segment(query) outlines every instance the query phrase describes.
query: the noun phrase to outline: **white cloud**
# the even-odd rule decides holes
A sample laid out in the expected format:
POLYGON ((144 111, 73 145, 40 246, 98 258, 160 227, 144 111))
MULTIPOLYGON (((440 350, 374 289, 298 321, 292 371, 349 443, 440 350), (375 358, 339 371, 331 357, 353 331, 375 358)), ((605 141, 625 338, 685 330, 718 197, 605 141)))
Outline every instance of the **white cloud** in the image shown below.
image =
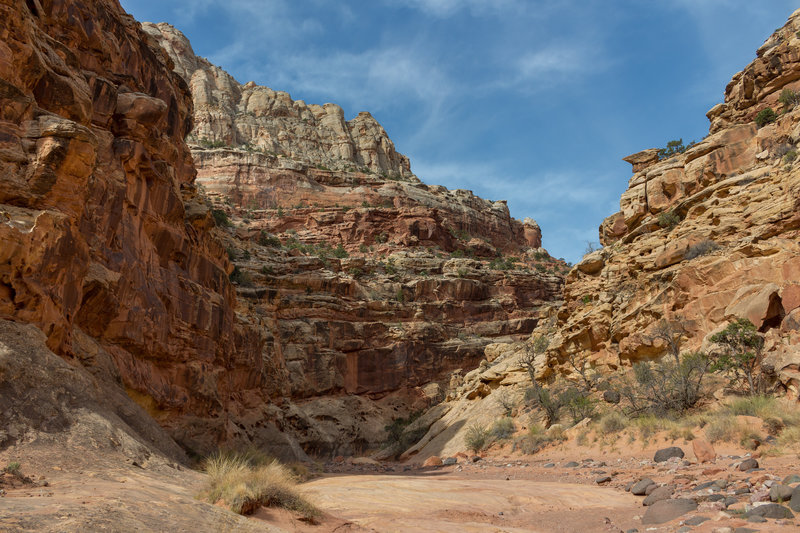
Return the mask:
POLYGON ((489 12, 507 13, 510 8, 521 5, 518 0, 386 0, 389 5, 403 5, 424 11, 425 13, 440 17, 444 17, 449 16, 459 11, 467 9, 476 14, 481 14, 489 12))

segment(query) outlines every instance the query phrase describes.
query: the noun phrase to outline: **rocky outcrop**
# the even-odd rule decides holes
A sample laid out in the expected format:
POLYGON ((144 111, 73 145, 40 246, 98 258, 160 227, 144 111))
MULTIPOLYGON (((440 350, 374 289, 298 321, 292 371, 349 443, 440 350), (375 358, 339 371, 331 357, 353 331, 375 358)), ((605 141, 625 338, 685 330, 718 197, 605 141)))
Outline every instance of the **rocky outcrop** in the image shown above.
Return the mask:
POLYGON ((213 450, 222 442, 275 439, 276 430, 265 413, 260 428, 236 421, 265 406, 285 388, 280 368, 264 355, 261 333, 237 322, 234 312, 236 296, 227 274, 230 267, 223 245, 208 231, 214 224, 194 185, 195 172, 188 146, 182 141, 191 129, 192 102, 185 82, 172 71, 172 61, 115 2, 18 1, 0 5, 0 220, 0 318, 35 325, 45 333, 49 349, 119 383, 187 448, 202 452, 213 450))
MULTIPOLYGON (((382 127, 366 112, 347 122, 337 105, 312 106, 252 83, 242 86, 221 70, 193 54, 186 38, 168 25, 139 25, 113 1, 19 0, 0 9, 0 319, 40 328, 50 350, 87 371, 119 413, 147 412, 188 452, 207 453, 221 445, 255 444, 286 458, 304 457, 303 449, 323 453, 353 451, 382 441, 385 422, 437 397, 435 382, 452 369, 477 365, 489 341, 522 338, 537 324, 540 303, 559 297, 564 265, 540 250, 541 234, 536 222, 512 220, 504 202, 489 202, 466 192, 423 185, 411 172, 408 159, 397 152, 382 127)), ((146 438, 155 435, 143 423, 130 426, 146 438)), ((172 456, 181 455, 167 443, 158 444, 172 456)))
POLYGON ((236 314, 265 336, 270 359, 286 365, 282 429, 292 434, 306 449, 319 453, 348 453, 381 443, 388 421, 438 400, 449 371, 477 367, 487 344, 526 338, 537 324, 542 305, 559 299, 565 265, 541 249, 541 230, 532 218, 521 222, 511 218, 506 203, 483 200, 468 191, 426 185, 411 173, 408 159, 397 152, 382 127, 366 112, 347 122, 339 106, 315 106, 292 100, 289 95, 250 83, 242 85, 216 66, 195 56, 186 37, 168 24, 144 24, 145 30, 162 44, 193 91, 195 125, 189 140, 203 193, 215 210, 221 236, 236 267, 233 275, 240 296, 236 314))
POLYGON ((249 150, 301 163, 328 167, 338 170, 354 167, 416 181, 411 172, 408 158, 396 152, 394 145, 378 122, 367 112, 362 112, 352 120, 346 122, 342 108, 334 104, 308 105, 304 102, 292 100, 288 93, 257 85, 253 82, 242 85, 222 69, 195 55, 188 40, 180 31, 166 23, 156 24, 144 23, 143 29, 155 37, 175 61, 175 71, 185 79, 190 87, 195 106, 194 125, 189 141, 201 145, 244 146, 249 150))
POLYGON ((747 317, 766 335, 768 356, 766 364, 774 367, 784 385, 797 395, 800 336, 796 322, 800 284, 800 210, 800 172, 797 165, 797 145, 800 140, 800 109, 777 102, 782 90, 798 90, 800 45, 800 12, 796 12, 758 51, 758 58, 734 78, 726 90, 725 103, 712 108, 710 135, 681 154, 660 161, 653 149, 625 158, 634 165, 634 175, 620 201, 620 211, 605 220, 599 230, 604 248, 587 255, 568 275, 564 292, 565 298, 543 375, 555 368, 567 369, 563 364, 569 357, 585 358, 597 372, 660 356, 667 348, 650 335, 652 327, 663 318, 685 329, 685 349, 708 348, 708 337, 736 317, 747 317), (760 128, 752 120, 759 111, 771 105, 778 113, 777 120, 760 128))

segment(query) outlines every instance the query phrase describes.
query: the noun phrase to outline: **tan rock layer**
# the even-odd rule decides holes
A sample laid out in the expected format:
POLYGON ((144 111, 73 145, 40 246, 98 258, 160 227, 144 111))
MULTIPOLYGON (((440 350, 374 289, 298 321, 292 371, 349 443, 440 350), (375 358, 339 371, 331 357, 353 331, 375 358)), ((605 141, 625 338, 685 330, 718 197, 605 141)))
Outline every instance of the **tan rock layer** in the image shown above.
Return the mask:
POLYGON ((606 219, 599 229, 603 249, 586 256, 568 275, 564 292, 566 304, 559 312, 558 332, 551 344, 549 366, 567 371, 564 361, 571 356, 585 357, 597 370, 661 356, 666 347, 650 338, 651 329, 662 317, 685 327, 685 349, 712 349, 708 337, 736 317, 747 317, 767 335, 768 365, 775 367, 783 384, 796 396, 799 335, 794 319, 800 275, 800 169, 795 161, 800 134, 800 109, 774 106, 781 91, 800 79, 800 39, 795 35, 800 27, 800 10, 759 49, 758 58, 735 77, 726 90, 726 103, 711 110, 711 135, 682 154, 658 162, 650 149, 625 159, 634 165, 634 174, 620 202, 620 211, 606 219), (760 128, 750 121, 768 103, 782 112, 774 123, 760 128))

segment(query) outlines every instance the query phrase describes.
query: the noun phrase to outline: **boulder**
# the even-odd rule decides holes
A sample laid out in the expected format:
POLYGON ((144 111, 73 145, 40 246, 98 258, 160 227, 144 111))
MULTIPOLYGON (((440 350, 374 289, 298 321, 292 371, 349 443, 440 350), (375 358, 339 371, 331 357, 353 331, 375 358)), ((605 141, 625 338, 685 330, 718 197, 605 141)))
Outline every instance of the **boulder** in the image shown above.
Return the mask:
POLYGON ((746 471, 760 467, 758 461, 754 458, 749 458, 742 461, 739 466, 739 471, 746 471))
POLYGON ((694 439, 692 442, 693 451, 697 460, 699 463, 712 462, 716 459, 716 453, 712 444, 707 441, 700 439, 694 439))
POLYGON ((780 484, 776 484, 771 487, 769 493, 771 503, 772 502, 788 502, 792 497, 794 489, 788 485, 780 484))
POLYGON ((644 478, 633 484, 630 490, 631 494, 640 496, 645 495, 648 487, 656 484, 653 480, 649 478, 644 478))
POLYGON ((674 486, 666 485, 655 489, 643 500, 642 504, 645 506, 649 506, 654 504, 659 501, 665 500, 671 498, 674 492, 674 486))
POLYGON ((681 459, 685 456, 683 450, 679 447, 674 446, 672 447, 664 448, 657 451, 654 456, 654 462, 663 462, 669 459, 675 457, 681 459))
POLYGON ((695 501, 683 498, 675 499, 661 500, 648 507, 648 508, 641 520, 643 525, 665 523, 697 509, 698 505, 695 501))
POLYGON ((434 467, 443 466, 443 462, 441 458, 437 456, 430 456, 423 462, 422 466, 425 467, 434 467))
POLYGON ((755 507, 746 513, 745 512, 745 517, 757 516, 765 518, 780 519, 794 518, 794 515, 790 509, 781 505, 773 503, 767 503, 769 504, 760 505, 755 507))

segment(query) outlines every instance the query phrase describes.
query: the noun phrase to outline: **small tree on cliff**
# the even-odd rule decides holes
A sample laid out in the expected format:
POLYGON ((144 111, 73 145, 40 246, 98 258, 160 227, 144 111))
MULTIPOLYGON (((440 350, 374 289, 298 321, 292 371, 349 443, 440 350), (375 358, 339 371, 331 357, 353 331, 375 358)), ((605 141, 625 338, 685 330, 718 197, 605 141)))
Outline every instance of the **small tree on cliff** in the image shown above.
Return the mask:
POLYGON ((539 335, 532 342, 524 344, 524 352, 520 361, 521 363, 527 371, 534 386, 536 386, 536 370, 535 361, 538 356, 545 353, 549 345, 549 339, 543 335, 539 335))
POLYGON ((633 365, 634 380, 622 377, 618 391, 627 401, 631 415, 646 412, 661 414, 669 412, 682 412, 694 406, 702 397, 702 382, 711 365, 709 358, 704 353, 681 353, 681 343, 683 328, 678 324, 665 321, 658 322, 649 338, 651 342, 660 341, 664 343, 667 353, 659 362, 640 362, 633 365))
POLYGON ((723 351, 715 360, 713 369, 728 372, 731 378, 731 384, 751 395, 761 394, 765 391, 768 380, 761 366, 763 355, 764 339, 758 332, 754 324, 746 318, 740 318, 729 324, 723 331, 712 336, 711 341, 719 345, 723 351))

